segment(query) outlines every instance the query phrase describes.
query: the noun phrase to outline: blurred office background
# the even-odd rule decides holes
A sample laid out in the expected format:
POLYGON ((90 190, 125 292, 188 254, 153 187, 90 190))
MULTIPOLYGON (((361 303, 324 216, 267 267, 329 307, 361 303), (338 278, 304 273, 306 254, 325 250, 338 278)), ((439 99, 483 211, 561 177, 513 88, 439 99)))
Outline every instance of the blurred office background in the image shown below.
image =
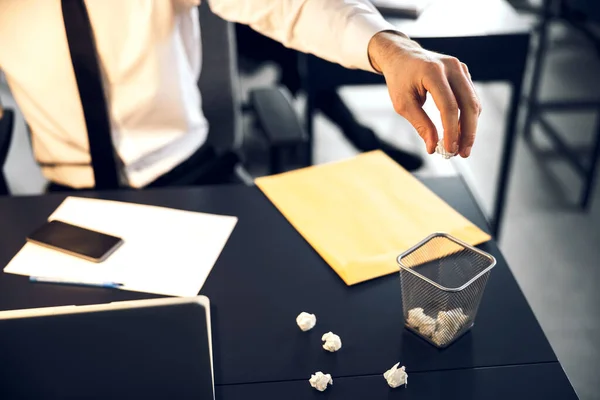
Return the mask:
MULTIPOLYGON (((535 151, 526 143, 523 127, 527 110, 527 101, 523 101, 506 211, 499 243, 515 275, 576 390, 583 400, 600 399, 600 388, 596 376, 600 366, 600 290, 596 287, 600 282, 600 186, 593 186, 588 209, 583 211, 579 206, 583 180, 564 159, 550 151, 556 144, 535 119, 531 127, 531 140, 540 151, 535 151)), ((573 149, 571 157, 585 166, 591 162, 595 142, 600 134, 600 31, 592 17, 599 14, 599 2, 595 0, 557 0, 552 13, 568 13, 574 24, 558 20, 548 24, 547 48, 543 55, 538 99, 542 101, 586 103, 578 107, 566 106, 542 113, 543 117, 573 149)), ((385 86, 342 87, 339 92, 361 123, 371 128, 385 141, 421 155, 425 162, 417 174, 433 176, 462 175, 484 210, 491 216, 511 88, 505 83, 476 83, 483 107, 476 145, 469 160, 457 159, 447 161, 436 155, 426 155, 422 142, 407 122, 393 111, 385 86)), ((17 110, 15 133, 5 170, 12 193, 18 195, 42 193, 45 182, 32 156, 26 125, 3 79, 0 75, 0 99, 5 107, 17 110)), ((315 162, 321 163, 353 156, 357 151, 342 135, 339 128, 317 113, 315 120, 315 162)), ((539 44, 539 27, 543 19, 543 0, 510 0, 511 4, 531 26, 533 34, 523 96, 528 97, 539 44)), ((244 148, 247 152, 248 168, 256 175, 265 174, 267 157, 250 117, 246 119, 244 148)), ((240 77, 243 94, 252 88, 275 84, 280 72, 275 64, 267 63, 249 69, 242 64, 240 77)), ((304 97, 300 94, 294 104, 300 114, 305 106, 304 97)), ((439 117, 429 102, 426 106, 439 126, 439 117)))

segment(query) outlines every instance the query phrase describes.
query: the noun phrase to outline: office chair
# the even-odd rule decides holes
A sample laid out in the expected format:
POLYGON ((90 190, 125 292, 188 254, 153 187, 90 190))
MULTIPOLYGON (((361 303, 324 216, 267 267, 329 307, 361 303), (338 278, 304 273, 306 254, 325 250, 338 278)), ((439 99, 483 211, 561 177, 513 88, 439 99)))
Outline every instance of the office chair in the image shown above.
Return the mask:
POLYGON ((584 35, 595 48, 600 58, 600 36, 597 30, 590 29, 590 23, 600 24, 600 3, 596 0, 545 0, 540 8, 524 8, 523 10, 535 13, 541 18, 537 31, 539 42, 535 54, 535 58, 528 101, 528 106, 524 130, 524 136, 529 146, 534 152, 538 151, 532 139, 532 124, 537 121, 542 132, 552 143, 555 150, 554 155, 564 158, 583 180, 583 185, 579 200, 579 206, 583 209, 588 209, 590 204, 597 172, 598 162, 600 158, 600 99, 592 101, 577 101, 571 100, 559 101, 539 101, 539 92, 543 66, 548 50, 550 24, 560 22, 584 35), (583 162, 580 153, 565 142, 558 131, 545 116, 546 112, 567 111, 577 111, 580 110, 598 110, 598 116, 594 136, 587 162, 583 162))
POLYGON ((0 118, 0 196, 9 194, 9 190, 3 170, 8 154, 11 142, 13 132, 14 120, 14 114, 13 110, 7 109, 2 109, 0 104, 0 114, 2 115, 0 118))
MULTIPOLYGON (((236 43, 234 24, 222 19, 213 13, 206 2, 202 2, 199 8, 200 27, 202 42, 202 70, 198 85, 203 99, 203 112, 210 126, 207 142, 220 151, 235 150, 239 155, 243 137, 241 126, 242 109, 245 108, 254 114, 258 130, 267 142, 269 157, 268 174, 283 172, 283 155, 286 151, 298 149, 306 143, 306 136, 295 111, 291 105, 291 94, 284 88, 270 87, 255 89, 249 93, 249 103, 243 106, 240 93, 236 43)), ((247 176, 240 162, 237 172, 243 176, 247 176)))

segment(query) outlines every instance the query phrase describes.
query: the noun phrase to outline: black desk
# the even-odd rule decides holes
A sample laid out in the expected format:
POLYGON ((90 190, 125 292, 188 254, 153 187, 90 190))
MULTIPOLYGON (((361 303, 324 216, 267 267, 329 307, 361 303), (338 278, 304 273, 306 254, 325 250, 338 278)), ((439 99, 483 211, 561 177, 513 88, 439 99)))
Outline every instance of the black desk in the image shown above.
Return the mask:
MULTIPOLYGON (((97 197, 184 209, 238 215, 239 222, 202 291, 212 301, 216 384, 221 385, 284 381, 306 381, 314 371, 323 370, 338 378, 378 375, 398 361, 406 365, 410 373, 505 366, 556 363, 557 359, 495 244, 487 243, 481 247, 498 258, 498 265, 493 271, 473 330, 446 350, 439 351, 403 329, 398 275, 390 276, 348 288, 256 188, 229 187, 103 194, 97 197), (334 355, 321 350, 320 336, 331 329, 342 337, 343 349, 334 355), (318 319, 317 328, 304 334, 295 325, 295 316, 302 311, 314 312, 318 319)), ((11 309, 73 304, 84 304, 154 297, 146 294, 97 289, 31 284, 23 277, 0 273, 0 309, 11 309)), ((0 199, 0 219, 3 239, 0 243, 0 265, 5 265, 21 246, 26 235, 44 221, 64 198, 59 194, 39 197, 0 199)), ((485 228, 485 220, 459 178, 425 180, 426 184, 472 221, 485 228)))
MULTIPOLYGON (((424 48, 456 57, 468 65, 473 81, 505 81, 511 83, 512 91, 507 117, 501 163, 496 192, 493 214, 490 218, 493 236, 498 237, 503 214, 517 130, 517 119, 523 79, 527 59, 531 29, 505 0, 442 0, 435 3, 416 20, 398 19, 389 19, 397 28, 419 42, 424 48)), ((315 99, 319 91, 349 85, 384 84, 383 76, 363 71, 346 69, 340 66, 312 56, 304 55, 302 59, 304 76, 303 89, 307 94, 307 105, 305 111, 305 122, 309 138, 309 149, 312 149, 313 119, 315 99)))

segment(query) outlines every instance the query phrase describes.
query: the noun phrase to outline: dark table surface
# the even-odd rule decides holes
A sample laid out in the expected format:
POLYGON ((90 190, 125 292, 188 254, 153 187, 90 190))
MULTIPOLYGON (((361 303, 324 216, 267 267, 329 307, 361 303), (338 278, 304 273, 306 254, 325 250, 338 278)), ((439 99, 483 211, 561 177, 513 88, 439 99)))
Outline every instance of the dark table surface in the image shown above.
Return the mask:
MULTIPOLYGON (((379 374, 400 360, 410 372, 433 371, 554 362, 558 361, 537 321, 498 249, 492 241, 480 247, 497 257, 498 265, 493 269, 473 330, 442 352, 403 329, 399 276, 395 274, 348 288, 272 205, 257 188, 229 186, 219 188, 200 188, 184 190, 133 191, 103 194, 97 197, 239 216, 239 222, 201 292, 209 297, 212 303, 216 384, 236 384, 305 379, 317 370, 327 371, 337 377, 347 377, 379 374), (320 335, 330 330, 340 335, 343 341, 342 351, 332 354, 321 349, 320 335), (300 332, 294 319, 302 310, 315 313, 318 319, 317 326, 309 333, 300 332)), ((0 310, 62 305, 100 303, 130 299, 149 298, 153 295, 103 289, 94 289, 29 283, 27 278, 1 273, 0 278, 0 310)), ((42 223, 63 199, 62 194, 49 196, 0 199, 1 240, 0 245, 0 265, 5 265, 24 243, 25 236, 42 223)), ((473 222, 485 228, 484 218, 461 180, 457 178, 425 179, 427 185, 473 222)))
POLYGON ((408 386, 391 389, 381 375, 360 377, 334 378, 333 384, 323 394, 311 388, 307 381, 301 381, 221 386, 216 388, 217 400, 246 399, 279 400, 321 399, 325 398, 333 400, 363 399, 448 400, 484 400, 547 399, 576 400, 577 397, 558 362, 544 364, 464 370, 440 371, 410 374, 408 378, 408 386))

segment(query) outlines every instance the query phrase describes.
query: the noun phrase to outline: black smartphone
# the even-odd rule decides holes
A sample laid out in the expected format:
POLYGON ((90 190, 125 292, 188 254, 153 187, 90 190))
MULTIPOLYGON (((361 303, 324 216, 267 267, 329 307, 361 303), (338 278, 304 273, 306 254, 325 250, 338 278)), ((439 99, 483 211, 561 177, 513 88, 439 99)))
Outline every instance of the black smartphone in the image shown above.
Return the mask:
POLYGON ((44 224, 33 233, 27 237, 27 241, 56 250, 97 263, 101 262, 108 258, 123 242, 121 238, 98 232, 57 220, 53 220, 44 224))

